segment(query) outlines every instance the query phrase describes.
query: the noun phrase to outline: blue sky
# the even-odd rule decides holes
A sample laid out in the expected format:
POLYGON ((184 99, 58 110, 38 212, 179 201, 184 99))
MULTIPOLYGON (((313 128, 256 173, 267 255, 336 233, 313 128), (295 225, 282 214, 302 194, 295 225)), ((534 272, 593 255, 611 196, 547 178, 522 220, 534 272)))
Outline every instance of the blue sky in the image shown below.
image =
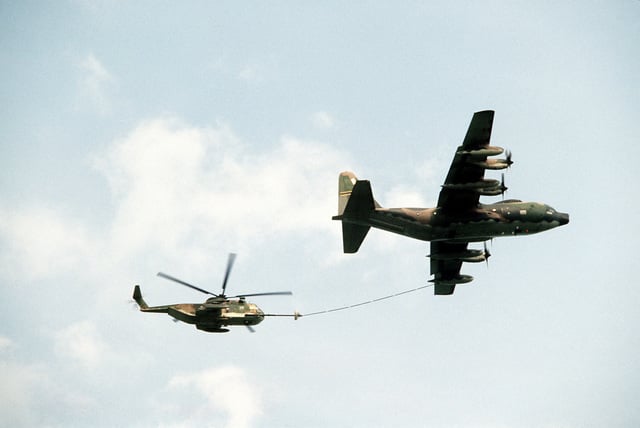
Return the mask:
POLYGON ((638 425, 639 362, 640 292, 634 280, 638 180, 640 91, 640 1, 535 2, 327 2, 323 3, 139 2, 79 0, 46 4, 36 2, 0 3, 0 341, 0 425, 15 426, 265 427, 474 426, 565 427, 638 425), (357 255, 343 255, 339 224, 330 220, 337 210, 337 175, 345 169, 371 181, 376 199, 384 206, 432 206, 474 111, 496 110, 492 143, 513 150, 515 164, 507 173, 508 197, 544 202, 571 215, 569 226, 531 237, 493 240, 491 264, 463 266, 476 280, 449 297, 435 297, 429 289, 353 310, 299 319, 266 319, 252 335, 242 328, 225 335, 206 334, 163 316, 136 312, 128 301, 137 283, 150 304, 199 301, 204 297, 154 276, 160 270, 215 291, 221 282, 228 252, 238 252, 228 291, 249 292, 290 289, 294 296, 254 299, 266 312, 311 312, 363 301, 425 285, 429 274, 426 243, 372 230, 357 255))

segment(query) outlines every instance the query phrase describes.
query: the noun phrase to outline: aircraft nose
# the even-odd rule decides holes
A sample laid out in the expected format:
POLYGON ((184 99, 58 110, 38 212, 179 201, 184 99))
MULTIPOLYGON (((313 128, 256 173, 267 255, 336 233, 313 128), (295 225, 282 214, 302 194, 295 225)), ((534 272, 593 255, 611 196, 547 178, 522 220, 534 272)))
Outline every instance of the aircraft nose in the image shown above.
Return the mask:
POLYGON ((567 213, 558 213, 558 220, 560 224, 561 225, 565 225, 569 223, 569 214, 567 213))

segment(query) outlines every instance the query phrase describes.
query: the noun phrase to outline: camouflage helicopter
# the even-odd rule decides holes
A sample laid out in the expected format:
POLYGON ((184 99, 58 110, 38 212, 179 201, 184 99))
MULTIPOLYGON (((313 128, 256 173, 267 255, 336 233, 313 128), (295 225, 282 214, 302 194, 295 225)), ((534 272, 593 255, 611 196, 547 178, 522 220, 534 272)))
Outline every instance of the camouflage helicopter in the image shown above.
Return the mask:
POLYGON ((246 297, 273 295, 292 295, 290 291, 267 292, 259 293, 241 294, 234 296, 226 296, 225 293, 229 275, 236 257, 236 253, 230 253, 222 286, 222 293, 216 294, 160 272, 156 275, 212 296, 203 303, 186 303, 151 307, 143 300, 139 284, 134 287, 133 298, 138 305, 141 312, 167 313, 177 321, 182 321, 189 324, 195 324, 197 329, 208 332, 221 333, 228 332, 226 326, 235 325, 244 325, 252 332, 256 331, 251 327, 263 321, 265 314, 257 305, 246 301, 246 297))

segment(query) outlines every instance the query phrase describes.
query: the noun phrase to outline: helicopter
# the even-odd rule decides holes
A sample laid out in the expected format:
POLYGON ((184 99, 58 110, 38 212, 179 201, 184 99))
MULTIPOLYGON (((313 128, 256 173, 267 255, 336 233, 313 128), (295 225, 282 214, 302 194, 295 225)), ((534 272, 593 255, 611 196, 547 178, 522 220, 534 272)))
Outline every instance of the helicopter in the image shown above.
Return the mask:
POLYGON ((266 292, 260 293, 241 294, 233 296, 225 296, 226 289, 229 276, 236 257, 236 253, 230 253, 222 286, 222 291, 219 295, 160 272, 156 275, 212 296, 203 303, 186 303, 158 306, 150 306, 144 301, 139 284, 134 286, 133 298, 138 305, 141 312, 166 313, 177 321, 182 321, 189 324, 194 324, 197 329, 207 332, 218 333, 228 332, 227 326, 240 325, 246 326, 252 332, 256 332, 252 327, 263 321, 265 314, 257 305, 246 301, 246 297, 274 295, 292 295, 291 291, 266 292))

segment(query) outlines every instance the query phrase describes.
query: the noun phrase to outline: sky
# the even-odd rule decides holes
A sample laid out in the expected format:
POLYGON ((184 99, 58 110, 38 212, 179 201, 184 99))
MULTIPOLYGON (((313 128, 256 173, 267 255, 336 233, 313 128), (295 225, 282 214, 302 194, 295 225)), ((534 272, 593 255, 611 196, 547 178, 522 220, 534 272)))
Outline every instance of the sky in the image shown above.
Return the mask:
POLYGON ((640 147, 640 2, 636 0, 597 1, 260 2, 74 0, 58 2, 0 1, 0 426, 81 427, 373 427, 406 426, 455 427, 634 427, 640 425, 640 332, 640 289, 635 278, 640 147), (514 164, 506 173, 507 197, 543 202, 572 216, 569 225, 533 236, 492 240, 490 263, 462 266, 476 280, 457 287, 454 296, 434 296, 431 288, 350 310, 300 318, 266 318, 253 335, 242 327, 225 334, 208 334, 161 314, 141 314, 130 300, 136 283, 150 305, 203 301, 204 295, 155 276, 160 270, 215 292, 221 285, 228 253, 239 253, 228 284, 228 293, 292 290, 293 296, 252 298, 265 312, 304 314, 361 302, 425 285, 429 278, 428 243, 372 229, 357 254, 343 255, 340 224, 330 220, 337 212, 338 173, 348 169, 371 181, 375 197, 384 207, 434 206, 456 147, 461 143, 474 111, 496 110, 491 143, 512 150, 514 164))

